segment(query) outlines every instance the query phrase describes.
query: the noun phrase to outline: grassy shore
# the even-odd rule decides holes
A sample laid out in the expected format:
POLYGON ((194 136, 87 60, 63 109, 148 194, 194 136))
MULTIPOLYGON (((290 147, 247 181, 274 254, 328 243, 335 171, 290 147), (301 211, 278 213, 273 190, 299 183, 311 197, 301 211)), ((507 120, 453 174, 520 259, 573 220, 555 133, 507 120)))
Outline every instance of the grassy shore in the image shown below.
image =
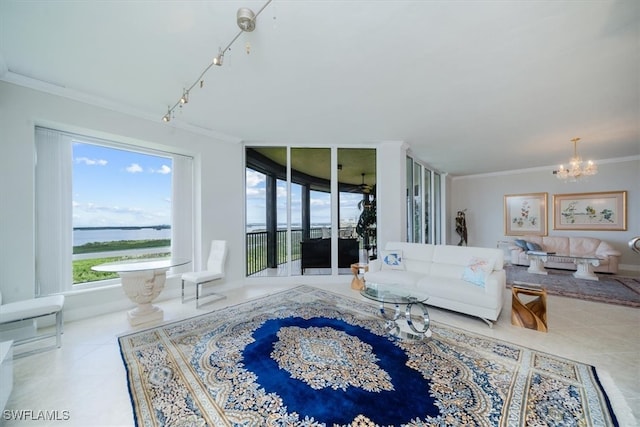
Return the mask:
MULTIPOLYGON (((164 253, 157 253, 132 256, 112 256, 96 258, 76 260, 73 261, 73 283, 76 284, 109 279, 118 277, 117 273, 98 272, 91 270, 91 267, 104 263, 133 259, 164 258, 170 256, 170 252, 164 253)), ((155 240, 131 240, 107 242, 98 242, 88 243, 84 245, 74 246, 72 254, 102 253, 113 251, 166 247, 170 247, 170 239, 157 239, 155 240)))
POLYGON ((139 249, 163 247, 169 247, 171 243, 170 239, 151 239, 149 240, 126 240, 106 242, 95 242, 73 247, 73 254, 81 254, 101 252, 116 251, 135 249, 139 249))

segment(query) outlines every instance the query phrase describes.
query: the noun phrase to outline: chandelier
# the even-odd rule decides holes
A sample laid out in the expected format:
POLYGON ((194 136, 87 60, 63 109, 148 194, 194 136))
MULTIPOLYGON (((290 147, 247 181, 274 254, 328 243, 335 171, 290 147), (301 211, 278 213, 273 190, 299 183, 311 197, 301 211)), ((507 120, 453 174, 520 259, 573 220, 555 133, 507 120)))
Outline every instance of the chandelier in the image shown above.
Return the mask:
POLYGON ((574 146, 574 154, 570 161, 568 168, 561 164, 558 170, 554 171, 558 178, 572 182, 576 181, 584 176, 588 176, 598 174, 597 165, 591 161, 583 162, 581 158, 577 153, 577 142, 581 139, 577 137, 571 140, 574 146))

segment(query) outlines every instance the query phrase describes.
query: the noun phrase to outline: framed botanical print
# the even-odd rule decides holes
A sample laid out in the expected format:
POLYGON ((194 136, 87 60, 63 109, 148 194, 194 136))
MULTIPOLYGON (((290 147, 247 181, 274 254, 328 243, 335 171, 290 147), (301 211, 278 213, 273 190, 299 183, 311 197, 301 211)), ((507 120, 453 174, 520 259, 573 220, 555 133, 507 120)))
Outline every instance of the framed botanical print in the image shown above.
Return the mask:
POLYGON ((538 193, 507 195, 504 196, 504 213, 505 235, 508 236, 531 235, 538 235, 543 236, 547 235, 547 192, 543 193, 538 193))
POLYGON ((554 211, 553 226, 554 230, 591 230, 614 231, 623 231, 627 229, 626 218, 626 191, 613 191, 609 192, 586 193, 566 194, 557 194, 553 196, 554 211))

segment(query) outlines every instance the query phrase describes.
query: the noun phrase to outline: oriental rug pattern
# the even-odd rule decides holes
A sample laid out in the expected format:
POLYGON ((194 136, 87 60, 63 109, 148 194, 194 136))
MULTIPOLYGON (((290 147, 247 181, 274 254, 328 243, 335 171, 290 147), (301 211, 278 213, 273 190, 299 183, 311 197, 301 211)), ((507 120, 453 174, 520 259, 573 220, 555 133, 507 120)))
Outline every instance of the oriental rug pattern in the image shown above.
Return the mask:
POLYGON ((411 426, 473 425, 480 426, 553 425, 599 426, 618 425, 593 367, 440 324, 432 325, 433 336, 425 341, 410 342, 389 337, 382 321, 371 304, 307 286, 301 286, 292 290, 216 311, 208 314, 120 337, 119 342, 126 369, 136 425, 143 426, 411 426))

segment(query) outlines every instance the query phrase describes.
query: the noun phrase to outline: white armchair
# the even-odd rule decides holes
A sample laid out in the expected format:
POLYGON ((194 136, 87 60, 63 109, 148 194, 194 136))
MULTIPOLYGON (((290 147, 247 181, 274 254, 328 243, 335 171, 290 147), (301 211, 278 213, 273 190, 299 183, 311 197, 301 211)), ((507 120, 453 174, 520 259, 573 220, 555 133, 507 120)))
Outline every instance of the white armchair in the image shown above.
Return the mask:
POLYGON ((207 269, 204 271, 190 272, 182 274, 182 303, 185 302, 184 294, 185 286, 185 282, 194 283, 196 288, 196 307, 199 307, 200 291, 202 285, 210 282, 223 279, 225 275, 224 269, 227 253, 227 245, 226 241, 220 240, 212 240, 210 251, 207 263, 207 269))

